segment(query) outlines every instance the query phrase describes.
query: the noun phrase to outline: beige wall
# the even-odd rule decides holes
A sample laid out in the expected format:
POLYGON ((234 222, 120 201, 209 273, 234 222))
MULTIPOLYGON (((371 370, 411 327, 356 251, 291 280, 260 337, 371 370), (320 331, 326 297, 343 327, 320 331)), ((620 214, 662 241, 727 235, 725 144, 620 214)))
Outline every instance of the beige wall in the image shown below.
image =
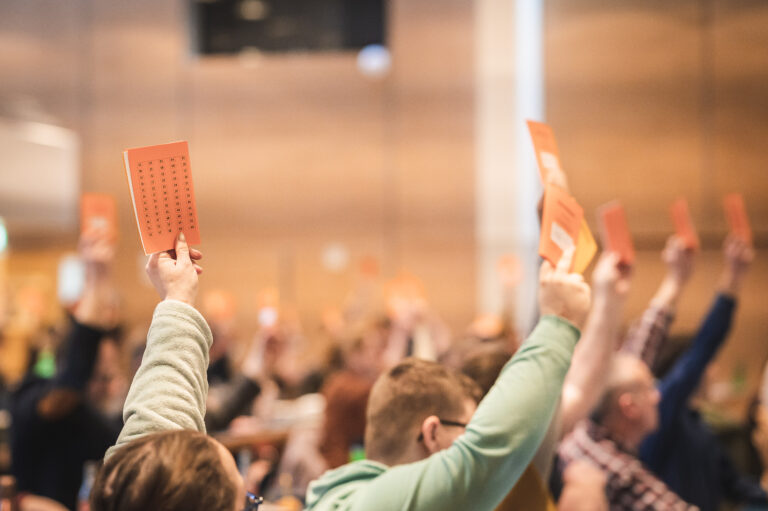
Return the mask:
POLYGON ((718 359, 727 378, 743 366, 748 370, 750 392, 755 387, 768 351, 768 305, 763 296, 768 274, 768 261, 764 249, 768 240, 768 184, 765 174, 768 162, 765 141, 768 137, 768 8, 763 1, 685 0, 670 2, 629 1, 625 2, 553 0, 547 3, 546 26, 547 115, 557 134, 562 156, 573 189, 594 225, 594 210, 600 204, 619 197, 625 204, 636 244, 641 251, 630 306, 630 316, 639 314, 662 274, 658 253, 671 229, 667 207, 676 196, 686 196, 704 244, 696 274, 682 302, 674 332, 692 332, 708 306, 720 268, 720 248, 726 229, 721 207, 722 194, 740 190, 745 197, 756 234, 759 255, 744 294, 733 337, 718 359))
MULTIPOLYGON (((356 70, 355 53, 271 56, 246 61, 236 58, 199 59, 187 53, 186 2, 147 0, 131 2, 14 0, 0 4, 0 42, 11 51, 0 52, 0 94, 5 98, 25 93, 38 99, 44 109, 83 137, 83 190, 113 193, 119 200, 121 233, 119 275, 129 317, 138 318, 150 313, 155 295, 139 281, 140 249, 121 160, 123 148, 181 139, 189 139, 205 258, 203 288, 228 287, 240 298, 246 322, 251 320, 257 289, 273 285, 311 321, 324 306, 340 303, 354 280, 355 260, 366 254, 377 256, 385 279, 404 269, 421 277, 436 309, 455 327, 468 323, 474 311, 472 68, 472 4, 467 0, 392 1, 390 32, 393 61, 392 75, 380 82, 367 79, 356 70), (321 266, 321 249, 331 241, 347 245, 353 261, 346 273, 331 274, 321 266)), ((14 252, 10 269, 19 268, 25 253, 14 252)), ((41 245, 17 239, 34 251, 41 245)), ((73 233, 62 244, 74 245, 73 233)))

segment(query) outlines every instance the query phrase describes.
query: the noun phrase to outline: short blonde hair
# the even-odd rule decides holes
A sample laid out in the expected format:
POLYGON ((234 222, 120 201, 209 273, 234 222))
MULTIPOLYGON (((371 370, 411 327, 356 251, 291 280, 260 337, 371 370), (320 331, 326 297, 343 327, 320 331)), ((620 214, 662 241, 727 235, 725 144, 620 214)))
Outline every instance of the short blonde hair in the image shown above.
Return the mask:
POLYGON ((476 403, 480 400, 482 394, 478 385, 467 376, 437 363, 409 357, 379 377, 373 387, 369 399, 367 411, 365 438, 366 455, 370 459, 388 464, 394 464, 404 455, 410 444, 410 436, 417 437, 419 428, 424 419, 433 415, 450 420, 455 420, 466 412, 466 402, 470 400, 476 403))

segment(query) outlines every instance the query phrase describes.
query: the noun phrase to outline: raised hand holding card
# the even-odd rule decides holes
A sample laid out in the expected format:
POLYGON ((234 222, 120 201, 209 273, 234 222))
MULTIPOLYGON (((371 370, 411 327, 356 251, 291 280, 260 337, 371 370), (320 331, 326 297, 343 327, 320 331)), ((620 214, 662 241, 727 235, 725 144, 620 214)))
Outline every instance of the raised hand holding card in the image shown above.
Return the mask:
POLYGON ((124 161, 141 240, 146 254, 173 249, 179 232, 184 232, 188 245, 200 244, 200 238, 189 154, 187 141, 173 143, 130 149, 124 151, 124 161))

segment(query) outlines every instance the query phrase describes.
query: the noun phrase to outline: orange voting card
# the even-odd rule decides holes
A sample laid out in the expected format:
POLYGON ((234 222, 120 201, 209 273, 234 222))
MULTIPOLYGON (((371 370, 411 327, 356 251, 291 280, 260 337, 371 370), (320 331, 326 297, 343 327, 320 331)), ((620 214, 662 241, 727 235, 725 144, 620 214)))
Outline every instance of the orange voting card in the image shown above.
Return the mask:
POLYGON ((751 228, 742 194, 736 193, 732 193, 725 196, 723 201, 725 213, 728 221, 731 233, 738 238, 748 243, 752 243, 753 238, 751 228))
POLYGON ((585 219, 582 218, 579 230, 579 233, 574 256, 573 271, 578 273, 583 274, 586 269, 589 265, 597 252, 597 244, 585 219))
POLYGON ((539 255, 549 261, 552 265, 556 265, 565 250, 576 245, 579 235, 580 228, 583 218, 583 210, 573 197, 559 187, 550 184, 546 186, 544 201, 543 215, 539 248, 539 255))
POLYGON ((140 235, 145 254, 149 254, 174 248, 175 240, 179 232, 183 232, 189 244, 199 244, 200 240, 194 190, 187 141, 124 150, 124 161, 140 235))
POLYGON ((94 228, 104 228, 109 239, 115 239, 117 235, 117 222, 116 205, 114 197, 106 194, 90 193, 81 194, 80 207, 81 233, 94 228))
POLYGON ((686 248, 696 250, 700 247, 700 241, 692 221, 689 210, 687 201, 683 198, 679 198, 673 202, 670 208, 671 217, 675 228, 676 234, 684 243, 686 248))
POLYGON ((545 185, 548 181, 548 177, 550 173, 554 172, 563 173, 560 164, 559 155, 554 134, 549 124, 528 120, 527 124, 533 143, 541 179, 545 185))
POLYGON ((631 236, 628 225, 625 211, 622 205, 617 200, 601 206, 598 211, 598 217, 601 228, 601 233, 604 244, 608 250, 619 254, 620 258, 620 262, 630 265, 634 262, 635 253, 631 236))

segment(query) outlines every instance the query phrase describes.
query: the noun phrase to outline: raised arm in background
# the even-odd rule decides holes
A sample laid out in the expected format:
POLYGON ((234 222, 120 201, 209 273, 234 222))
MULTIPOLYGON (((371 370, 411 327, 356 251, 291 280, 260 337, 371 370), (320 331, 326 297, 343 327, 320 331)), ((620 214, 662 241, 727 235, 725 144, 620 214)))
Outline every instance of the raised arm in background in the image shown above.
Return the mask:
POLYGON ((602 395, 608 366, 616 347, 625 301, 631 285, 631 267, 620 264, 618 254, 607 252, 602 254, 596 265, 592 275, 593 303, 580 341, 574 353, 572 364, 566 377, 560 409, 562 425, 562 435, 568 434, 580 420, 587 417, 602 395))
POLYGON ((681 239, 676 236, 671 236, 667 241, 661 257, 667 268, 665 276, 638 323, 633 326, 623 344, 621 351, 632 354, 645 361, 649 368, 653 369, 656 363, 660 349, 666 339, 677 308, 678 301, 693 271, 695 256, 695 252, 685 247, 681 239))
POLYGON ((54 378, 48 379, 29 373, 10 399, 12 419, 11 435, 12 469, 21 492, 36 494, 53 499, 72 509, 76 504, 77 492, 82 480, 83 464, 86 460, 99 459, 113 442, 117 434, 116 427, 86 403, 85 388, 93 372, 100 343, 107 329, 113 327, 116 318, 115 293, 111 284, 111 268, 115 246, 102 229, 91 229, 81 236, 79 254, 85 265, 86 277, 82 296, 74 311, 69 331, 60 350, 59 366, 54 378))
MULTIPOLYGON (((658 430, 646 440, 644 450, 652 460, 651 451, 657 451, 663 444, 665 434, 673 431, 669 426, 688 403, 691 396, 698 386, 705 370, 725 340, 730 329, 736 305, 736 300, 748 268, 754 257, 753 249, 744 242, 734 238, 730 238, 725 241, 724 252, 725 265, 718 283, 718 291, 714 302, 687 351, 680 357, 660 383, 661 400, 659 406, 659 418, 660 424, 658 430)), ((659 450, 656 455, 663 455, 659 450)))

